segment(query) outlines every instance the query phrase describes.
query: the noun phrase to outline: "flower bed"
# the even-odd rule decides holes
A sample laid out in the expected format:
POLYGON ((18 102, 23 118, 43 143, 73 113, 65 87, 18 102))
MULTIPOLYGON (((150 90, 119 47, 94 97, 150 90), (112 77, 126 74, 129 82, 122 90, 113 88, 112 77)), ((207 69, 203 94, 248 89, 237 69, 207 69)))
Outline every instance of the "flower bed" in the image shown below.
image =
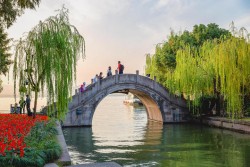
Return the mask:
POLYGON ((0 114, 0 166, 17 167, 31 167, 43 167, 45 163, 52 162, 59 158, 61 154, 61 149, 56 139, 57 131, 55 127, 55 120, 49 120, 47 116, 37 115, 35 119, 26 115, 16 114, 0 114))
POLYGON ((9 151, 11 151, 11 149, 14 153, 19 154, 20 158, 24 156, 24 148, 26 148, 26 144, 24 141, 24 139, 30 131, 33 126, 34 126, 36 122, 46 121, 48 118, 47 116, 43 116, 37 115, 35 119, 26 115, 14 114, 0 114, 0 154, 5 157, 7 149, 9 151))

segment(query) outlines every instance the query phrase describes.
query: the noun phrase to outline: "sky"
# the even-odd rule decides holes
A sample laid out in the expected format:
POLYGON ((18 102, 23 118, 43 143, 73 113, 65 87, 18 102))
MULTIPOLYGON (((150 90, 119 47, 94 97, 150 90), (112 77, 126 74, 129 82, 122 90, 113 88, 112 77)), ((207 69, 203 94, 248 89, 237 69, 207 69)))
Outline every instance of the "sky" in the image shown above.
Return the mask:
MULTIPOLYGON (((33 10, 25 10, 25 12, 8 30, 9 37, 16 40, 22 37, 24 33, 28 32, 41 21, 43 21, 50 16, 55 16, 56 10, 61 9, 63 5, 69 9, 69 15, 70 23, 75 26, 86 41, 86 59, 78 61, 77 68, 77 76, 76 87, 83 82, 89 83, 95 74, 102 72, 106 74, 108 66, 111 66, 113 71, 117 68, 117 61, 120 60, 125 67, 124 73, 134 73, 138 70, 143 74, 145 63, 145 55, 148 53, 153 54, 156 44, 166 41, 171 29, 177 32, 187 30, 192 31, 194 24, 203 24, 216 23, 222 28, 229 29, 229 25, 233 20, 237 28, 245 27, 250 32, 250 0, 52 0, 41 0, 40 6, 33 10)), ((8 82, 7 77, 1 76, 3 83, 5 89, 3 93, 7 91, 13 84, 11 77, 8 82)), ((10 77, 12 74, 12 70, 10 70, 10 77)))

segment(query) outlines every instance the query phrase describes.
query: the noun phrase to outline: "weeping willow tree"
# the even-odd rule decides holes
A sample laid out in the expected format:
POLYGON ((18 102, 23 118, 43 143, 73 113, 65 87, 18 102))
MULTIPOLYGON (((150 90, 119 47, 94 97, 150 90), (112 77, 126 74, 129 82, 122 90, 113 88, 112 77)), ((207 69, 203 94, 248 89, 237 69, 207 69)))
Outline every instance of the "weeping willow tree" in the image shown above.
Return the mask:
POLYGON ((202 46, 205 41, 209 40, 218 39, 218 41, 222 35, 225 38, 230 37, 231 33, 227 30, 220 28, 219 27, 219 26, 214 23, 211 23, 207 25, 199 24, 201 25, 194 25, 193 29, 192 31, 188 31, 186 30, 182 32, 176 33, 172 30, 166 41, 163 42, 156 45, 155 53, 152 56, 152 60, 155 62, 152 62, 150 66, 146 66, 146 71, 150 71, 151 76, 156 76, 158 82, 165 86, 169 88, 168 85, 167 80, 172 77, 172 73, 175 71, 176 67, 176 57, 178 50, 184 49, 186 45, 188 45, 192 47, 196 47, 198 48, 202 46), (153 67, 151 68, 147 68, 147 67, 153 67))
POLYGON ((244 110, 250 110, 250 102, 246 102, 250 100, 250 75, 249 71, 250 55, 249 50, 250 35, 244 27, 237 30, 232 21, 230 26, 231 32, 223 29, 219 29, 215 24, 209 24, 206 29, 205 25, 194 26, 194 29, 192 33, 186 32, 179 36, 172 33, 168 41, 164 42, 161 46, 157 46, 154 54, 146 58, 146 73, 150 73, 152 77, 156 76, 158 81, 176 95, 184 95, 186 98, 191 100, 193 105, 198 108, 202 106, 203 100, 212 99, 216 107, 217 114, 222 110, 226 111, 231 117, 242 117, 244 110), (175 66, 169 66, 169 62, 173 62, 171 57, 175 57, 175 66))
POLYGON ((63 7, 56 16, 49 17, 45 22, 41 22, 30 31, 26 36, 19 40, 15 46, 14 71, 13 73, 14 77, 14 88, 16 93, 17 82, 19 85, 19 92, 34 92, 34 118, 36 114, 38 94, 46 92, 48 102, 54 106, 54 102, 56 102, 57 116, 60 118, 64 116, 68 105, 68 100, 71 95, 73 84, 76 78, 76 65, 77 61, 80 57, 85 58, 85 42, 83 38, 75 27, 69 23, 68 10, 63 7), (28 86, 24 85, 28 84, 28 86))
POLYGON ((223 41, 219 43, 217 40, 205 42, 201 48, 193 48, 187 45, 184 50, 179 50, 177 54, 177 65, 174 74, 174 81, 176 90, 180 91, 193 98, 195 105, 199 105, 200 98, 205 95, 212 96, 218 98, 222 97, 224 102, 226 103, 226 110, 228 114, 233 117, 241 117, 243 114, 244 96, 250 94, 250 44, 243 38, 230 37, 232 38, 223 41))

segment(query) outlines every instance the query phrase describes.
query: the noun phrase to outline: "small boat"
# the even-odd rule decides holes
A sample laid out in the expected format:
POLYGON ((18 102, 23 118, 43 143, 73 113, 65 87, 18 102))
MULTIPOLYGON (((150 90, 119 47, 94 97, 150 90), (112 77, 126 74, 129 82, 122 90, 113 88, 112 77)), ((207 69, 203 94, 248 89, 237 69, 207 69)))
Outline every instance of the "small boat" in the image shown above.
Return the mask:
POLYGON ((133 94, 129 93, 128 94, 124 100, 123 103, 127 105, 138 106, 143 106, 142 102, 135 96, 133 94))

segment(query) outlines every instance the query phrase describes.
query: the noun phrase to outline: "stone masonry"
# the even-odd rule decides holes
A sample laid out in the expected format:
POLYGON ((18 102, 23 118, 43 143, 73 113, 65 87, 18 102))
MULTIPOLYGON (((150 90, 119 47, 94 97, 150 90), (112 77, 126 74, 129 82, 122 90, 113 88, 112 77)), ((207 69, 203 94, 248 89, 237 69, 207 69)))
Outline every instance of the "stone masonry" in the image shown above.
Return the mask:
POLYGON ((142 102, 146 108, 147 112, 148 119, 165 123, 184 122, 189 121, 189 111, 185 100, 174 95, 170 94, 168 90, 154 80, 144 76, 139 75, 139 73, 137 70, 136 74, 126 74, 118 75, 117 73, 114 75, 100 80, 96 83, 89 85, 84 92, 80 92, 76 90, 75 94, 72 98, 72 100, 69 104, 67 116, 62 125, 66 127, 73 126, 92 126, 92 120, 95 110, 97 106, 104 98, 110 94, 115 93, 126 93, 130 92, 139 98, 142 102))

